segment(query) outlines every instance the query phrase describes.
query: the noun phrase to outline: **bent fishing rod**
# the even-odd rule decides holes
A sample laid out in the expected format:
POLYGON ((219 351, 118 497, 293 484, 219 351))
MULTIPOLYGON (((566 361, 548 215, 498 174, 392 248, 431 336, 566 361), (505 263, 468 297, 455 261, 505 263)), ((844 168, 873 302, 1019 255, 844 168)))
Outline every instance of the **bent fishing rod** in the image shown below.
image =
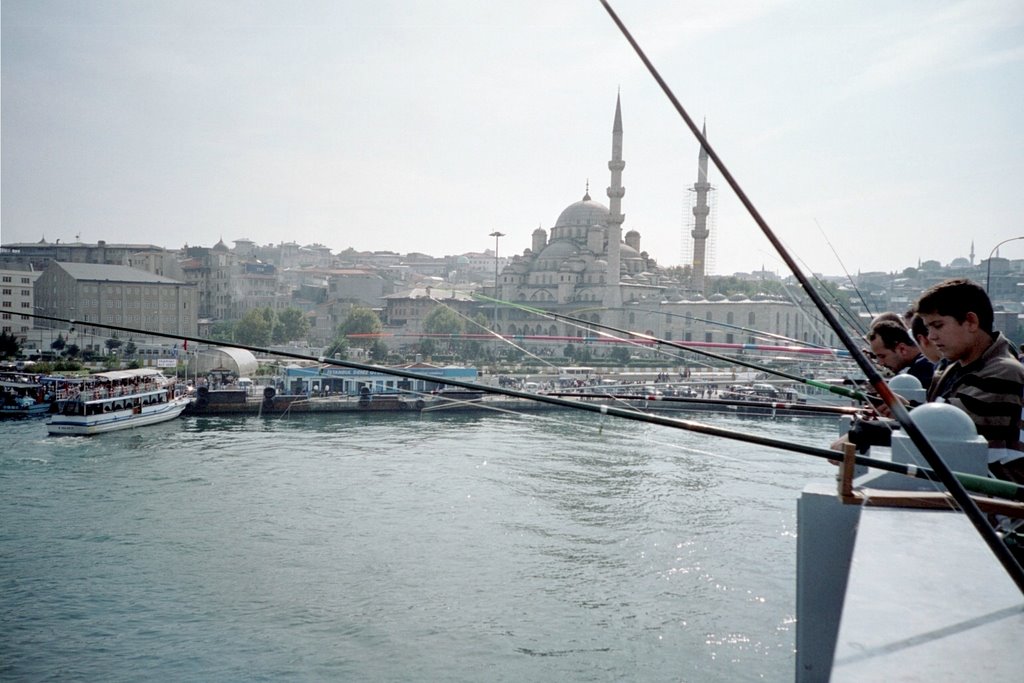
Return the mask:
POLYGON ((1019 589, 1024 595, 1024 570, 977 505, 927 438, 911 419, 908 410, 891 390, 880 374, 838 320, 757 209, 652 63, 607 0, 599 1, 657 83, 754 221, 782 259, 838 337, 850 352, 870 384, 881 398, 932 469, 977 530, 1019 589))
MULTIPOLYGON (((492 303, 498 303, 520 309, 533 314, 554 319, 567 321, 584 328, 597 328, 600 335, 607 336, 601 329, 608 330, 661 345, 692 353, 771 374, 832 393, 863 402, 868 400, 866 395, 862 392, 796 375, 741 359, 726 356, 675 341, 663 339, 650 335, 601 323, 597 323, 524 305, 475 294, 474 297, 492 303)), ((620 341, 624 339, 611 337, 620 341)))
MULTIPOLYGON (((152 331, 100 322, 78 320, 35 313, 23 313, 27 317, 89 327, 209 345, 242 349, 255 353, 307 361, 421 381, 527 400, 602 415, 677 429, 779 449, 834 461, 838 455, 836 451, 730 430, 692 421, 655 415, 634 410, 627 410, 606 405, 564 399, 557 396, 522 391, 449 378, 441 378, 404 369, 305 354, 190 335, 152 331)), ((971 490, 981 494, 1024 502, 1024 487, 1012 483, 964 473, 956 473, 971 490)), ((858 455, 854 458, 857 464, 927 480, 934 479, 936 475, 929 469, 898 464, 858 455)))

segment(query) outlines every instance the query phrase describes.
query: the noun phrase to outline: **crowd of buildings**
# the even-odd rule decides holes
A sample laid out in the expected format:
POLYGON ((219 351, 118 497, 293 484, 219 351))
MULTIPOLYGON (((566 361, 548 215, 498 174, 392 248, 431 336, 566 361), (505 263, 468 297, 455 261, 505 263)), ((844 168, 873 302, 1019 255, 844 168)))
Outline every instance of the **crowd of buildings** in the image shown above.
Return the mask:
MULTIPOLYGON (((834 334, 793 287, 790 296, 716 293, 715 278, 706 272, 710 186, 706 153, 699 154, 697 179, 690 189, 692 219, 688 226, 691 261, 687 270, 662 268, 641 246, 641 232, 631 228, 623 235, 623 131, 621 107, 617 99, 614 116, 607 205, 592 198, 589 191, 561 211, 551 227, 532 230, 530 246, 520 254, 498 257, 498 232, 494 232, 495 249, 440 257, 425 254, 346 250, 335 253, 327 245, 286 242, 261 246, 248 239, 172 249, 157 245, 46 241, 0 244, 0 327, 29 347, 46 345, 46 335, 71 326, 31 315, 73 319, 85 330, 92 321, 177 335, 207 337, 216 324, 240 320, 251 310, 298 308, 307 316, 311 331, 306 344, 326 346, 354 305, 377 310, 388 334, 382 338, 391 345, 412 345, 423 332, 423 321, 435 306, 445 305, 501 335, 559 343, 593 334, 573 323, 556 321, 522 307, 495 305, 497 299, 677 341, 754 345, 760 332, 831 347, 838 343, 834 334), (492 302, 475 299, 473 293, 485 294, 492 302)), ((904 311, 927 286, 948 277, 964 276, 985 282, 998 309, 996 326, 1018 341, 1024 262, 992 256, 975 263, 972 244, 970 256, 945 265, 929 261, 896 273, 863 273, 836 281, 839 289, 850 291, 847 314, 866 316, 885 310, 904 311)), ((774 273, 734 274, 745 280, 784 280, 774 273)), ((98 344, 108 335, 93 328, 83 348, 98 344)))

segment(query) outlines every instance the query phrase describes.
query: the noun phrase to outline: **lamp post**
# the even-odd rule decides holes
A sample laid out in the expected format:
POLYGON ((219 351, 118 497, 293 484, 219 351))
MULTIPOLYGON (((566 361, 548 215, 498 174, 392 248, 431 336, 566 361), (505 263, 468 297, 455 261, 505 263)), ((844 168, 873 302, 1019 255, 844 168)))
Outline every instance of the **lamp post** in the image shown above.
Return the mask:
POLYGON ((1024 236, 1008 238, 996 244, 991 251, 987 263, 986 292, 991 299, 990 287, 991 277, 991 261, 994 255, 1000 246, 1009 242, 1024 239, 1024 236))
MULTIPOLYGON (((495 238, 495 274, 494 297, 497 301, 499 297, 499 285, 498 281, 499 275, 499 257, 498 250, 500 237, 506 236, 499 231, 494 231, 488 235, 495 238)), ((494 309, 494 319, 492 329, 496 331, 498 316, 498 304, 495 300, 494 309)))

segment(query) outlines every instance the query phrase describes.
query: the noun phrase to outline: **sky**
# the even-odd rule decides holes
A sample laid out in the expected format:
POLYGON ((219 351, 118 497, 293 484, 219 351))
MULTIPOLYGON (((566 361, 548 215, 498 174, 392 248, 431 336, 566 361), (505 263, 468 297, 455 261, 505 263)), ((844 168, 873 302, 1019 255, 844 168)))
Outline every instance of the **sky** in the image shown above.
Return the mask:
MULTIPOLYGON (((638 230, 642 248, 665 267, 682 263, 691 188, 697 177, 698 143, 597 0, 482 2, 478 0, 90 0, 1 0, 0 240, 3 244, 48 240, 206 246, 246 238, 265 245, 284 242, 444 255, 493 249, 498 230, 500 256, 524 252, 536 227, 551 229, 561 211, 587 191, 605 205, 615 99, 622 96, 625 230, 638 230)), ((612 5, 692 118, 706 123, 710 144, 801 267, 822 274, 902 270, 929 259, 946 264, 959 257, 985 260, 999 242, 1024 234, 1024 4, 1017 0, 916 1, 722 0, 612 0, 612 5)), ((764 269, 785 274, 787 268, 714 167, 713 275, 764 269)), ((1024 259, 1024 239, 1000 247, 1000 256, 1024 259)))

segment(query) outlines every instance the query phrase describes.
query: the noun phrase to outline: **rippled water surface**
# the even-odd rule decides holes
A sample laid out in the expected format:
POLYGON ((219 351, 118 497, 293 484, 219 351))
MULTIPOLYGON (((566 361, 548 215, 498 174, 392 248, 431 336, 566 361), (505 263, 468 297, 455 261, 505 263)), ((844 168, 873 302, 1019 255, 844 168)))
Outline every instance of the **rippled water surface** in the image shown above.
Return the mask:
MULTIPOLYGON (((92 437, 47 437, 43 420, 0 422, 0 679, 7 680, 705 681, 792 680, 794 656, 795 501, 804 483, 833 475, 830 464, 803 456, 665 428, 551 411, 542 415, 304 416, 287 420, 263 418, 195 418, 92 437)), ((819 446, 836 430, 830 420, 701 417, 717 425, 819 446)))

